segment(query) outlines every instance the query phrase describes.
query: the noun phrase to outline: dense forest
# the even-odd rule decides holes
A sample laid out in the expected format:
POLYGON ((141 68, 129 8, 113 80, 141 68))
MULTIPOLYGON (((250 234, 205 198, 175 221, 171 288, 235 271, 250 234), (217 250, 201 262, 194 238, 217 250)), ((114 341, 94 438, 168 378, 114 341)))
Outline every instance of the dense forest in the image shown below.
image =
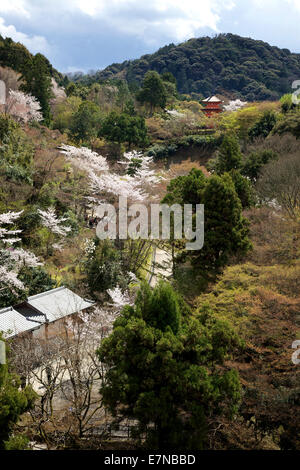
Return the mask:
POLYGON ((98 81, 114 78, 126 79, 128 83, 132 85, 141 83, 145 74, 151 69, 160 73, 171 72, 177 80, 178 89, 181 93, 198 94, 205 96, 213 94, 227 94, 250 101, 259 100, 276 100, 283 94, 289 92, 291 82, 299 77, 300 55, 277 47, 273 47, 262 41, 246 38, 231 34, 221 34, 215 37, 204 37, 192 39, 178 45, 173 44, 163 47, 153 54, 144 55, 139 59, 111 65, 105 69, 98 72, 90 79, 98 81))

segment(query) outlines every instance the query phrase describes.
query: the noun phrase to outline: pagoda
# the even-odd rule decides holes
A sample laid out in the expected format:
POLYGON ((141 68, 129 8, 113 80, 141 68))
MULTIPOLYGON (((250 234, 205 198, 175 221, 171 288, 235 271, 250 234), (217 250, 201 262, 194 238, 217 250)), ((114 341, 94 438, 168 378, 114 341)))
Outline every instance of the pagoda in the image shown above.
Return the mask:
POLYGON ((214 96, 211 96, 201 101, 204 107, 202 110, 205 114, 205 115, 209 117, 216 113, 218 113, 217 114, 222 112, 222 102, 218 97, 214 96))

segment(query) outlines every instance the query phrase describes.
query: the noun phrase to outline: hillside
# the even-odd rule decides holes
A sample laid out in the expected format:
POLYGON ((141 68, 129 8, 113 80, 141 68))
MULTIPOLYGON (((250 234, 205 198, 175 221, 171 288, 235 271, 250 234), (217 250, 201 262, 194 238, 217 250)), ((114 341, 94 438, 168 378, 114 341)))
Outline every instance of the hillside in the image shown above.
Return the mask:
MULTIPOLYGON (((3 38, 0 34, 0 67, 7 67, 19 73, 23 71, 24 67, 29 62, 32 60, 33 56, 23 44, 14 42, 11 38, 3 38)), ((56 81, 60 86, 64 83, 63 79, 63 75, 54 68, 51 64, 47 58, 44 58, 48 66, 49 73, 56 81)))
POLYGON ((283 94, 291 90, 291 82, 299 77, 300 67, 300 54, 292 53, 287 49, 281 49, 264 42, 231 34, 222 34, 213 38, 207 37, 192 39, 178 45, 171 44, 160 49, 153 54, 144 55, 139 59, 111 65, 104 70, 98 72, 95 77, 97 81, 114 78, 126 78, 128 83, 141 82, 146 72, 152 70, 162 73, 169 71, 176 77, 179 91, 183 93, 197 93, 205 96, 213 93, 228 94, 251 101, 262 100, 276 100, 283 94))

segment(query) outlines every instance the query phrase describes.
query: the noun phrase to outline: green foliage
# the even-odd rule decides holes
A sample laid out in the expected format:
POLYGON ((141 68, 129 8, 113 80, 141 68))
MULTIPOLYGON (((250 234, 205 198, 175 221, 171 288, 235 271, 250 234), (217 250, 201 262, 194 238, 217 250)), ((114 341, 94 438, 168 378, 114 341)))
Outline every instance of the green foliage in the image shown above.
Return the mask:
POLYGON ((172 83, 176 85, 176 79, 172 73, 170 72, 166 72, 162 74, 161 73, 161 77, 164 82, 168 82, 172 83))
POLYGON ((17 290, 12 291, 11 288, 5 288, 2 283, 0 294, 0 308, 4 308, 21 302, 27 298, 31 295, 35 295, 40 293, 44 291, 50 290, 56 286, 56 283, 52 280, 51 276, 47 273, 43 267, 39 267, 35 268, 25 266, 19 270, 18 278, 23 282, 25 289, 23 290, 17 290))
POLYGON ((277 117, 275 113, 272 111, 265 111, 259 120, 249 129, 248 133, 249 137, 253 140, 255 138, 261 137, 266 138, 270 133, 273 129, 277 121, 277 117))
MULTIPOLYGON (((234 183, 230 175, 226 173, 221 176, 214 175, 207 179, 200 170, 193 169, 188 175, 178 177, 172 180, 168 188, 168 193, 162 201, 169 204, 173 203, 186 204, 204 204, 205 212, 205 237, 204 246, 201 250, 187 253, 191 258, 193 264, 198 266, 199 269, 205 277, 213 276, 224 267, 232 255, 243 255, 250 249, 251 245, 248 237, 249 229, 249 223, 242 215, 242 205, 235 188, 234 183)), ((237 185, 245 203, 250 196, 243 180, 237 176, 237 185)))
POLYGON ((120 252, 115 248, 112 242, 107 240, 103 241, 96 239, 95 242, 96 246, 94 251, 88 255, 88 257, 84 264, 87 284, 91 294, 99 293, 103 293, 107 291, 107 289, 117 286, 126 287, 126 280, 124 275, 120 252))
POLYGON ((82 141, 85 142, 89 141, 92 137, 96 137, 98 133, 101 123, 101 116, 99 107, 94 103, 89 101, 85 101, 81 103, 77 111, 73 115, 71 120, 70 129, 70 134, 73 139, 78 143, 82 141))
POLYGON ((221 34, 212 38, 207 36, 189 40, 179 45, 171 44, 160 49, 153 54, 149 54, 139 59, 131 61, 126 61, 121 64, 114 64, 99 72, 95 76, 96 80, 110 79, 121 73, 125 76, 129 84, 134 83, 142 83, 146 73, 153 70, 162 75, 166 72, 172 73, 176 80, 179 92, 199 95, 198 97, 221 93, 225 91, 230 92, 247 101, 277 100, 285 93, 290 92, 290 85, 298 74, 300 59, 299 54, 292 54, 289 50, 272 47, 267 43, 249 38, 245 38, 232 34, 221 34))
POLYGON ((192 135, 188 135, 181 138, 174 140, 174 142, 166 144, 155 144, 149 147, 146 153, 147 156, 155 157, 153 158, 157 159, 161 159, 173 154, 180 148, 186 148, 195 146, 201 149, 213 152, 219 144, 219 137, 212 136, 192 135))
POLYGON ((104 404, 113 415, 136 420, 138 423, 132 435, 140 439, 146 435, 145 447, 153 449, 183 448, 188 449, 203 449, 205 445, 209 419, 222 413, 230 415, 234 412, 239 401, 240 391, 238 375, 234 370, 224 371, 217 367, 240 345, 238 338, 229 328, 225 322, 216 322, 211 314, 199 320, 192 316, 189 309, 170 286, 161 283, 153 291, 146 285, 142 285, 134 307, 125 307, 121 315, 116 321, 112 335, 103 341, 98 352, 99 357, 107 366, 106 379, 100 390, 104 404))
POLYGON ((2 143, 4 139, 10 136, 14 131, 20 127, 18 123, 6 115, 4 114, 0 114, 0 142, 2 143))
POLYGON ((292 95, 289 93, 284 95, 283 95, 280 100, 281 106, 281 111, 285 114, 295 109, 297 106, 293 103, 292 99, 292 95))
POLYGON ((89 92, 90 91, 88 87, 83 85, 83 84, 71 82, 69 82, 66 88, 66 93, 68 97, 75 97, 85 100, 88 98, 89 92))
POLYGON ((294 136, 298 139, 300 138, 300 113, 296 111, 297 112, 290 112, 285 115, 283 119, 279 121, 275 127, 273 129, 273 133, 276 134, 282 135, 288 133, 292 134, 294 136))
POLYGON ((179 302, 177 295, 169 284, 165 283, 159 283, 157 287, 152 291, 148 284, 145 284, 139 292, 135 303, 137 316, 143 318, 148 325, 164 332, 169 328, 176 335, 179 331, 181 316, 179 302))
POLYGON ((252 152, 243 159, 241 170, 242 175, 249 177, 252 182, 256 181, 263 166, 269 162, 278 158, 278 154, 272 150, 264 150, 260 151, 252 152))
POLYGON ((30 387, 26 387, 24 390, 20 390, 20 381, 19 377, 12 373, 9 369, 9 364, 0 365, 0 449, 8 446, 9 437, 13 426, 18 420, 21 415, 32 407, 35 399, 36 395, 30 387))
POLYGON ((141 91, 138 93, 137 98, 141 103, 149 104, 151 115, 155 108, 165 108, 167 101, 167 94, 165 86, 163 81, 157 72, 153 71, 149 71, 145 76, 142 87, 141 91))
POLYGON ((242 156, 240 149, 239 143, 237 137, 233 134, 225 134, 221 145, 217 154, 217 157, 214 166, 215 171, 220 175, 224 173, 224 172, 228 172, 234 169, 239 169, 241 164, 242 156))
POLYGON ((18 277, 24 284, 26 289, 27 297, 33 295, 39 294, 39 293, 53 289, 56 285, 56 284, 51 277, 45 270, 43 267, 33 268, 27 267, 22 268, 18 277))
POLYGON ((19 303, 26 300, 26 291, 24 290, 20 290, 16 289, 12 291, 11 287, 6 285, 2 282, 1 281, 0 300, 0 308, 3 308, 8 307, 14 304, 19 303))
POLYGON ((6 179, 17 182, 23 182, 28 184, 32 184, 32 165, 34 153, 34 147, 20 127, 14 124, 12 120, 2 117, 4 118, 0 118, 1 126, 1 131, 2 136, 0 144, 0 173, 5 176, 6 179))
MULTIPOLYGON (((4 67, 9 67, 16 71, 21 73, 24 71, 24 67, 27 67, 31 60, 35 57, 30 53, 26 47, 19 42, 15 42, 10 38, 3 38, 0 34, 0 65, 4 67)), ((53 67, 45 57, 45 61, 48 67, 50 73, 52 77, 56 80, 59 85, 66 85, 66 79, 56 70, 53 67)))
POLYGON ((4 442, 4 446, 5 450, 12 450, 16 451, 25 450, 29 449, 29 440, 26 436, 22 435, 17 435, 15 436, 11 436, 9 440, 4 442))
POLYGON ((129 166, 128 167, 127 174, 131 176, 134 176, 139 169, 141 168, 142 164, 142 159, 138 158, 133 158, 130 162, 129 166))
POLYGON ((77 112, 82 102, 81 98, 74 96, 69 96, 66 100, 58 104, 55 108, 53 123, 53 128, 58 130, 63 133, 69 129, 71 125, 73 115, 77 112))
POLYGON ((168 145, 164 145, 156 144, 149 147, 149 148, 146 153, 146 156, 150 156, 156 158, 154 159, 159 159, 164 158, 173 153, 177 151, 177 146, 174 144, 168 145))
POLYGON ((201 195, 204 188, 206 184, 206 180, 204 175, 202 171, 197 169, 193 168, 187 175, 179 176, 171 181, 168 187, 168 192, 164 198, 162 202, 170 205, 173 204, 178 203, 182 205, 186 203, 195 205, 199 203, 201 199, 201 195))
POLYGON ((242 255, 248 251, 251 245, 248 237, 249 231, 249 223, 242 215, 242 206, 231 178, 227 173, 221 176, 214 175, 208 179, 201 197, 201 201, 204 205, 205 209, 205 240, 203 249, 195 253, 193 261, 203 272, 212 273, 217 272, 227 264, 230 256, 239 254, 242 255))
POLYGON ((99 134, 100 136, 105 137, 108 141, 115 142, 119 144, 127 142, 129 147, 133 144, 141 146, 145 145, 147 142, 147 129, 145 123, 145 118, 138 116, 130 115, 126 113, 119 114, 113 111, 105 118, 102 124, 99 134))
POLYGON ((249 179, 242 175, 240 171, 236 170, 230 170, 229 174, 234 184, 235 190, 241 202, 243 208, 248 208, 254 205, 255 200, 253 187, 249 179))
POLYGON ((31 94, 37 98, 40 104, 46 126, 50 123, 50 100, 52 96, 51 79, 51 72, 49 66, 49 61, 41 54, 36 54, 35 56, 27 60, 22 69, 22 78, 23 82, 20 88, 25 92, 31 94))

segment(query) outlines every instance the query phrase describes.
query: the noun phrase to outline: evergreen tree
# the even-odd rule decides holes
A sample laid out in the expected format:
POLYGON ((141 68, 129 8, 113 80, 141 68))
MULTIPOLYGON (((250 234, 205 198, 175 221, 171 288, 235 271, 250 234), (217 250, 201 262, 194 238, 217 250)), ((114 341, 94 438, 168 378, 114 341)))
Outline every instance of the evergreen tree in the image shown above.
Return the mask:
POLYGON ((168 449, 172 448, 201 449, 205 446, 208 427, 208 416, 211 422, 216 414, 235 412, 239 397, 239 382, 238 375, 234 370, 224 371, 219 367, 227 356, 241 343, 225 322, 214 321, 212 315, 202 315, 200 319, 195 318, 176 292, 167 283, 161 283, 152 291, 147 284, 142 286, 133 307, 127 306, 115 323, 112 335, 103 341, 98 352, 99 357, 107 366, 106 376, 100 391, 104 404, 114 416, 136 420, 137 424, 132 435, 141 439, 146 435, 145 446, 152 449, 168 449))
POLYGON ((149 71, 145 76, 142 88, 137 97, 140 102, 150 105, 150 112, 152 115, 154 108, 163 108, 166 106, 167 96, 166 90, 163 81, 158 73, 154 71, 149 71))
POLYGON ((96 137, 101 124, 101 120, 100 111, 99 107, 94 103, 90 101, 84 101, 79 107, 78 111, 74 113, 71 121, 70 128, 70 133, 73 139, 77 142, 83 141, 85 142, 89 141, 92 137, 96 137))
POLYGON ((51 75, 48 60, 41 54, 36 54, 35 56, 27 60, 22 69, 21 79, 25 82, 20 87, 25 93, 29 93, 37 98, 40 104, 45 123, 47 126, 50 122, 50 100, 52 95, 51 82, 51 75))
POLYGON ((255 198, 254 197, 254 191, 251 183, 249 179, 242 175, 240 171, 236 170, 230 170, 229 174, 234 184, 235 190, 241 202, 243 208, 248 208, 254 205, 255 198))
POLYGON ((204 205, 205 211, 205 238, 204 247, 200 251, 192 253, 193 263, 198 265, 202 272, 208 274, 215 274, 221 270, 227 263, 231 255, 242 255, 246 253, 251 246, 248 236, 249 232, 249 222, 242 216, 242 205, 236 192, 234 184, 229 174, 225 174, 221 176, 214 175, 208 179, 201 197, 201 201, 204 205))
POLYGON ((239 169, 241 165, 242 157, 239 144, 237 137, 233 134, 226 134, 223 139, 222 143, 220 147, 215 165, 216 172, 220 175, 233 169, 239 169))
MULTIPOLYGON (((168 187, 168 192, 162 202, 172 204, 177 203, 182 204, 204 204, 205 216, 205 238, 203 248, 199 251, 192 251, 185 254, 191 258, 192 262, 198 266, 204 276, 209 277, 216 274, 228 262, 229 256, 236 254, 244 254, 251 246, 248 236, 249 231, 248 222, 242 215, 242 205, 236 190, 232 177, 227 172, 221 176, 215 174, 209 178, 205 178, 201 170, 194 169, 187 175, 178 177, 172 181, 168 187)), ((233 176, 236 180, 237 188, 244 200, 244 203, 249 202, 246 198, 251 196, 248 193, 248 188, 243 187, 244 181, 240 182, 240 178, 233 176)))

